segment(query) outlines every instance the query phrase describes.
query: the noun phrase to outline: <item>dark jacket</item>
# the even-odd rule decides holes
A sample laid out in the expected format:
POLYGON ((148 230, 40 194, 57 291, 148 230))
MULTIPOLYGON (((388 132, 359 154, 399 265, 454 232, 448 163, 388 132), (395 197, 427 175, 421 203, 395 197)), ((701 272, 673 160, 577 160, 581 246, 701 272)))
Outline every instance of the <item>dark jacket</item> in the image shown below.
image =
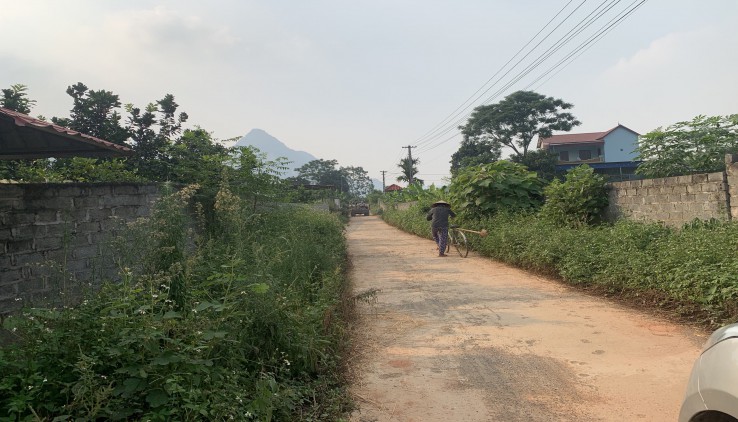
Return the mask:
POLYGON ((450 207, 444 206, 439 205, 431 209, 426 216, 426 220, 431 221, 431 228, 447 228, 449 225, 449 217, 456 217, 455 213, 452 211, 450 207))

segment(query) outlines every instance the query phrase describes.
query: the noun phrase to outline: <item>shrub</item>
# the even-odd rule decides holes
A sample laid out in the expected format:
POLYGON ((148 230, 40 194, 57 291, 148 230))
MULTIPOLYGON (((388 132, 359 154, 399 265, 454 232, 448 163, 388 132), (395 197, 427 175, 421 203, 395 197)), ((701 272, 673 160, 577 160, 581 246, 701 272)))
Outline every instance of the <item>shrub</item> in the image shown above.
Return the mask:
POLYGON ((594 221, 602 212, 608 203, 604 177, 594 173, 594 169, 585 164, 574 168, 568 171, 563 182, 555 178, 544 190, 545 203, 541 209, 541 215, 555 222, 577 226, 585 225, 594 221))
MULTIPOLYGON (((666 306, 678 313, 683 312, 697 315, 705 322, 714 326, 733 321, 738 315, 738 257, 735 252, 738 248, 738 223, 722 222, 692 223, 679 230, 654 223, 643 223, 623 220, 611 225, 569 227, 534 214, 502 213, 486 218, 464 218, 459 222, 463 227, 477 230, 488 229, 488 237, 468 236, 473 248, 483 255, 526 269, 558 277, 567 283, 586 286, 595 286, 608 292, 634 298, 644 297, 643 302, 651 306, 666 306)), ((390 223, 404 230, 428 237, 427 223, 420 212, 412 208, 407 211, 388 211, 383 217, 390 223)))
POLYGON ((522 165, 503 160, 488 164, 465 168, 453 178, 450 188, 450 195, 454 204, 458 205, 459 211, 470 216, 481 217, 492 215, 500 211, 523 211, 537 208, 542 203, 542 189, 543 183, 534 172, 530 172, 522 165))
POLYGON ((200 232, 193 244, 186 244, 191 223, 183 218, 189 190, 164 199, 150 218, 134 223, 133 238, 120 244, 127 245, 140 233, 135 253, 123 255, 122 282, 107 284, 75 307, 56 309, 25 309, 22 314, 5 319, 4 327, 15 334, 19 342, 0 350, 0 409, 0 420, 227 420, 335 420, 348 404, 337 374, 342 342, 340 322, 345 248, 342 223, 335 217, 300 207, 276 209, 253 215, 252 209, 224 188, 215 203, 214 229, 200 232))

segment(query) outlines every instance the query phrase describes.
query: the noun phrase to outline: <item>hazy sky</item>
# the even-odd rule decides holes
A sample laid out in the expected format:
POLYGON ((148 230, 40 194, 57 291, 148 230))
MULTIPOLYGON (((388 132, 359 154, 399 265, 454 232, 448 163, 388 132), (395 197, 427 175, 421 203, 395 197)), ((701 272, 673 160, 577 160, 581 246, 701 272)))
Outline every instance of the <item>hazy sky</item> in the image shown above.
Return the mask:
POLYGON ((412 154, 420 159, 420 178, 439 184, 448 172, 450 156, 459 145, 458 120, 485 100, 497 102, 516 90, 529 89, 573 103, 573 112, 583 124, 575 132, 605 131, 620 123, 640 133, 700 115, 738 114, 738 0, 649 0, 557 74, 546 72, 627 7, 641 1, 593 0, 228 0, 198 1, 0 0, 0 89, 18 83, 29 86, 29 97, 38 101, 32 115, 67 117, 73 101, 64 90, 76 82, 118 93, 122 102, 143 106, 171 92, 192 123, 211 131, 218 140, 242 136, 253 128, 263 129, 294 149, 306 151, 318 157, 337 160, 341 166, 362 166, 374 178, 381 179, 381 170, 388 170, 388 185, 398 175, 397 162, 408 151, 401 146, 417 145, 412 154), (596 8, 611 5, 613 9, 518 81, 505 87, 596 8), (502 67, 561 10, 561 14, 507 67, 502 67), (455 117, 457 109, 479 89, 492 88, 455 117), (541 40, 540 46, 524 57, 541 40))

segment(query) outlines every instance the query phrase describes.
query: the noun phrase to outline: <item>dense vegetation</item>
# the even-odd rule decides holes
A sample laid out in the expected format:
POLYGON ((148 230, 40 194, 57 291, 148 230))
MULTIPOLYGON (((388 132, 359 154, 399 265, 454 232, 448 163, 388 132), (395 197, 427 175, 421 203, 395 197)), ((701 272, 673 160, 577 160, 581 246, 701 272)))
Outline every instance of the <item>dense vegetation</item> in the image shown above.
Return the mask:
POLYGON ((725 168, 724 153, 738 153, 738 114, 725 116, 697 116, 690 121, 678 122, 664 129, 660 127, 644 135, 639 140, 638 151, 638 159, 643 161, 637 169, 637 173, 649 177, 665 177, 699 173, 722 172, 725 168))
POLYGON ((488 237, 469 236, 473 247, 482 254, 530 270, 559 278, 568 283, 597 289, 649 307, 662 308, 711 326, 734 321, 738 316, 738 254, 738 224, 727 222, 694 222, 682 228, 672 228, 656 223, 639 223, 622 220, 613 224, 605 223, 598 218, 607 203, 603 178, 584 165, 570 171, 563 180, 556 180, 544 188, 545 203, 535 201, 526 174, 510 164, 496 165, 488 164, 467 170, 472 176, 455 177, 448 190, 403 193, 401 197, 388 199, 390 206, 382 215, 386 221, 406 231, 429 238, 430 230, 424 217, 432 202, 438 199, 450 200, 459 214, 456 224, 475 230, 487 229, 488 237), (394 200, 416 202, 408 211, 400 211, 391 206, 394 200))
MULTIPOLYGON (((734 321, 738 316, 738 257, 735 252, 738 248, 738 224, 719 222, 695 223, 678 230, 655 223, 651 224, 621 221, 611 225, 585 226, 573 227, 559 224, 540 215, 500 213, 484 219, 462 219, 456 223, 471 229, 488 229, 488 237, 469 236, 473 246, 479 253, 522 268, 557 277, 570 284, 601 288, 607 293, 625 298, 642 300, 643 306, 668 308, 678 315, 688 316, 712 326, 734 321)), ((418 203, 405 212, 391 209, 383 213, 383 218, 389 223, 409 232, 429 238, 431 233, 423 215, 430 203, 418 203)))
POLYGON ((160 202, 151 218, 132 223, 118 240, 123 280, 86 296, 80 306, 57 309, 25 309, 22 314, 5 319, 4 325, 18 341, 0 350, 0 420, 229 420, 337 420, 347 405, 337 373, 342 346, 341 305, 345 248, 341 222, 335 215, 321 214, 296 206, 253 212, 251 206, 224 186, 217 195, 211 224, 200 217, 198 225, 191 225, 186 205, 196 189, 186 188, 160 202))
MULTIPOLYGON (((135 155, 124 159, 74 158, 6 161, 0 163, 0 179, 31 182, 58 181, 108 182, 113 181, 154 181, 177 187, 155 206, 151 216, 120 228, 105 255, 115 257, 122 279, 81 292, 78 280, 71 280, 62 293, 68 306, 30 308, 0 321, 11 342, 0 349, 0 421, 187 420, 339 420, 350 406, 341 377, 341 360, 345 345, 344 328, 344 284, 345 244, 341 214, 319 213, 295 202, 311 203, 325 195, 326 191, 304 189, 303 184, 322 184, 343 200, 367 193, 372 184, 362 167, 337 167, 336 160, 316 160, 298 169, 298 176, 290 180, 280 177, 290 164, 281 159, 271 161, 252 147, 227 148, 203 128, 183 129, 187 119, 170 94, 143 108, 121 104, 116 94, 77 83, 66 90, 74 102, 68 118, 52 118, 52 122, 133 148, 135 155)), ((3 89, 0 105, 28 114, 36 101, 27 98, 25 85, 3 89)))

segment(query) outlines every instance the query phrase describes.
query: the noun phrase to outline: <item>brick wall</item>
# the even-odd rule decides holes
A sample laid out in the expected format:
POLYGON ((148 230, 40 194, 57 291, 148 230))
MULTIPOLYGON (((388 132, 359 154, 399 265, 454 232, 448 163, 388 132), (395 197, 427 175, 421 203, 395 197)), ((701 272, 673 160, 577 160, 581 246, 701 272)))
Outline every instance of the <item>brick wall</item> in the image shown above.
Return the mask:
POLYGON ((738 217, 738 156, 728 154, 726 158, 726 172, 713 173, 609 183, 609 204, 606 214, 608 219, 626 218, 637 220, 660 221, 673 226, 680 226, 695 219, 707 220, 711 219, 730 220, 738 217))
POLYGON ((159 186, 154 184, 0 184, 0 315, 15 311, 23 305, 65 301, 65 294, 72 295, 74 291, 82 286, 117 277, 117 268, 108 246, 111 236, 121 224, 149 214, 152 202, 160 196, 159 186))

